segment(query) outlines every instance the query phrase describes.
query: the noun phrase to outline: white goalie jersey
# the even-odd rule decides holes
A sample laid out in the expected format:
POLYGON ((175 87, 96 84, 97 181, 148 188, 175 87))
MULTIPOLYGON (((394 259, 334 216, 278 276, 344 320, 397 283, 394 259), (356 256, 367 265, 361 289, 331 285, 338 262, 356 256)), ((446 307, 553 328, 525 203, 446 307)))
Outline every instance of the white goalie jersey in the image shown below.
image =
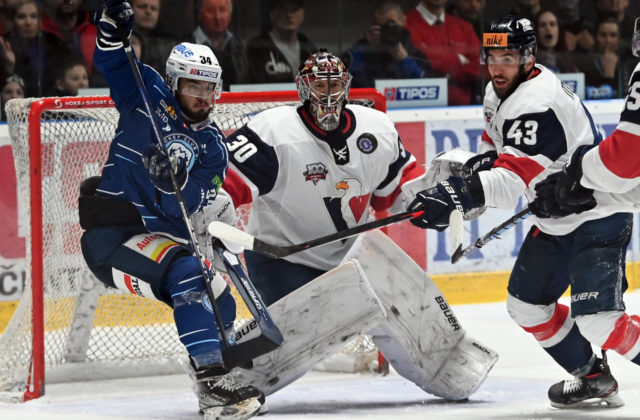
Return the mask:
MULTIPOLYGON (((386 211, 396 200, 403 184, 422 175, 425 171, 416 165, 415 158, 404 148, 394 125, 383 112, 357 105, 347 105, 343 111, 339 128, 331 132, 325 132, 312 123, 312 117, 304 107, 284 106, 265 111, 257 115, 246 125, 228 137, 226 141, 232 167, 223 187, 232 195, 236 205, 252 202, 248 231, 262 240, 279 245, 296 244, 366 223, 371 218, 370 209, 386 211)), ((324 270, 331 269, 339 264, 354 239, 343 240, 289 256, 286 260, 324 270)))
MULTIPOLYGON (((482 138, 480 154, 494 148, 500 156, 491 169, 479 173, 487 206, 510 209, 515 207, 523 192, 529 202, 535 200, 535 185, 552 173, 560 170, 578 146, 597 143, 600 137, 589 113, 576 95, 549 70, 543 66, 536 64, 531 77, 520 84, 508 98, 501 102, 490 83, 487 87, 483 106, 486 128, 482 138)), ((532 222, 544 232, 556 235, 567 234, 586 221, 603 217, 611 213, 604 208, 598 207, 591 211, 556 219, 537 219, 532 222)))

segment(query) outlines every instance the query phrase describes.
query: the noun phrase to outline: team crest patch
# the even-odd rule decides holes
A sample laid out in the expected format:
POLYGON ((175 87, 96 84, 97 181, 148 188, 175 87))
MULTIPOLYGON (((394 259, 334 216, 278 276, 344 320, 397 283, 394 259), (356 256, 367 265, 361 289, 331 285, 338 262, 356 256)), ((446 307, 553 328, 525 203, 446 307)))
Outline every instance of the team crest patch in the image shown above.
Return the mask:
POLYGON ((357 147, 362 153, 369 154, 376 150, 378 144, 377 140, 375 136, 369 133, 364 133, 358 137, 356 143, 357 147))
POLYGON ((327 175, 328 171, 326 167, 323 163, 317 162, 318 163, 307 164, 306 166, 307 170, 303 174, 305 177, 305 181, 312 181, 316 186, 319 180, 325 180, 327 175))
POLYGON ((213 308, 211 304, 211 302, 209 298, 208 292, 206 290, 201 293, 202 306, 208 311, 208 312, 213 313, 213 308))
POLYGON ((494 112, 493 110, 489 108, 485 108, 484 110, 484 114, 486 121, 487 122, 491 122, 492 118, 493 118, 494 112))
POLYGON ((173 158, 177 158, 180 162, 184 162, 188 170, 191 170, 199 153, 199 148, 197 143, 190 137, 181 132, 164 136, 164 140, 166 143, 169 157, 173 158))

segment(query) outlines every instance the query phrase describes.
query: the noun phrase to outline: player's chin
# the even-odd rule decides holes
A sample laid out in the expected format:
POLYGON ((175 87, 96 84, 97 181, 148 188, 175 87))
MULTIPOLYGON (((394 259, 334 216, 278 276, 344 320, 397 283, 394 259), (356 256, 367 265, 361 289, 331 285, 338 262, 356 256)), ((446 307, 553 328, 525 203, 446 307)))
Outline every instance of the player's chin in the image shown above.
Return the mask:
POLYGON ((493 87, 495 92, 499 99, 503 100, 505 99, 513 92, 514 88, 514 84, 512 83, 507 82, 501 83, 496 83, 494 80, 493 85, 493 87))
POLYGON ((210 107, 194 107, 196 108, 191 108, 187 110, 183 110, 188 117, 194 121, 203 121, 208 118, 210 111, 210 107))

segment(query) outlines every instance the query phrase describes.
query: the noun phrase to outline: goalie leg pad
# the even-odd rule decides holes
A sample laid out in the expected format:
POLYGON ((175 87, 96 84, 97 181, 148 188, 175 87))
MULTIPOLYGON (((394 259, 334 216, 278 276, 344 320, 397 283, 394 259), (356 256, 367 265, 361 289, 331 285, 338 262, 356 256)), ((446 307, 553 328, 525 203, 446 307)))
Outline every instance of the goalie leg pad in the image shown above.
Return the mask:
POLYGON ((422 269, 387 236, 378 231, 372 231, 360 237, 344 259, 358 263, 379 298, 388 315, 385 321, 370 332, 377 346, 397 372, 428 392, 440 397, 457 400, 466 398, 477 390, 498 358, 497 353, 486 346, 468 337, 445 299, 435 284, 427 277, 422 269))
MULTIPOLYGON (((385 317, 384 311, 377 297, 355 263, 347 262, 333 269, 274 303, 268 309, 275 323, 282 331, 285 341, 278 349, 253 360, 253 367, 249 370, 238 368, 231 371, 240 383, 250 383, 268 395, 284 387, 308 372, 315 364, 337 352, 353 337, 371 329, 382 322, 385 317)), ((241 325, 240 332, 245 328, 241 325)), ((245 336, 250 339, 251 334, 245 336)), ((244 335, 239 342, 245 339, 244 335)))

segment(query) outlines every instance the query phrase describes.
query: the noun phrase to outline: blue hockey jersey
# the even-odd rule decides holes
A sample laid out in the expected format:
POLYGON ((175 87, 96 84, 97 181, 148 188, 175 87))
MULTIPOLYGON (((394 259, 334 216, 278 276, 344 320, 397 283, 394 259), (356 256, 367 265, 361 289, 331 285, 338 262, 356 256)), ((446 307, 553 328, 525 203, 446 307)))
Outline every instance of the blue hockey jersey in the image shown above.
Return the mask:
MULTIPOLYGON (((152 129, 150 118, 146 111, 125 52, 123 48, 106 51, 97 47, 94 56, 94 64, 109 83, 112 98, 120 115, 114 138, 110 146, 108 158, 102 170, 102 179, 97 190, 98 195, 129 201, 136 206, 148 231, 161 233, 177 239, 187 239, 188 235, 175 194, 168 194, 156 189, 142 161, 142 153, 147 145, 156 142, 152 129)), ((189 173, 187 185, 182 190, 188 211, 191 215, 212 199, 226 176, 228 157, 221 131, 213 121, 207 121, 197 124, 189 124, 182 120, 179 104, 159 74, 150 67, 138 62, 139 68, 151 103, 151 107, 159 124, 170 155, 185 161, 189 173)))

